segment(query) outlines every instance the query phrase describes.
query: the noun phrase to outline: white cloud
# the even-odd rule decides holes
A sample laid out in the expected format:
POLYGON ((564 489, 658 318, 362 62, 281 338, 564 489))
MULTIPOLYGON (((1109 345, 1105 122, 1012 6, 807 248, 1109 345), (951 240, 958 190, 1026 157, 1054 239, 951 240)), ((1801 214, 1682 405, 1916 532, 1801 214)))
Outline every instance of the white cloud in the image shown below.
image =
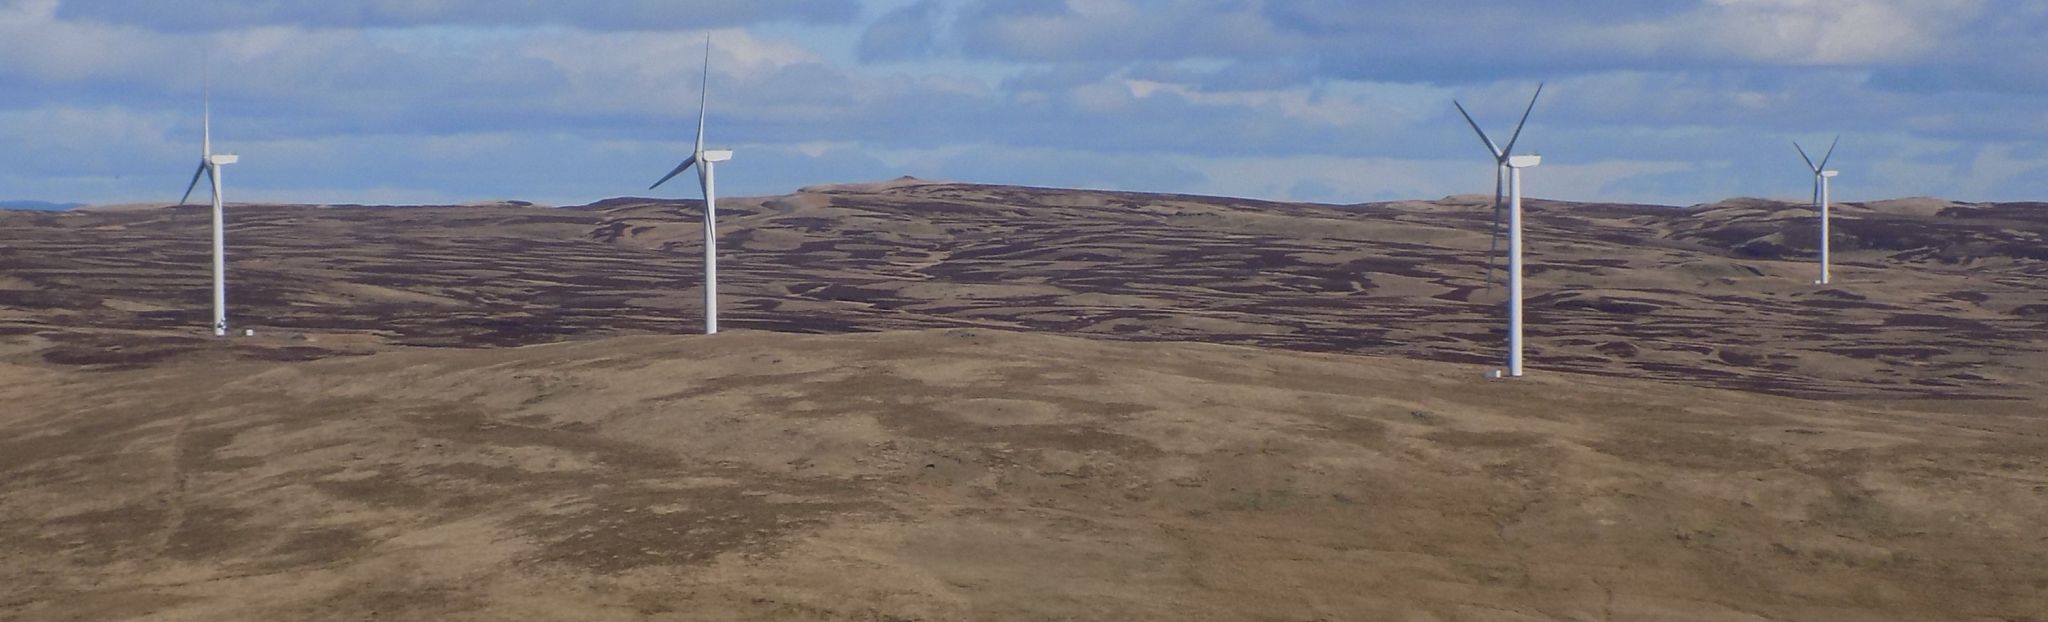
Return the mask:
POLYGON ((1323 97, 1306 87, 1279 90, 1255 91, 1204 92, 1186 85, 1140 80, 1125 80, 1124 83, 1132 95, 1142 99, 1169 93, 1195 105, 1234 107, 1272 113, 1282 118, 1323 125, 1357 125, 1374 118, 1376 111, 1360 102, 1340 97, 1323 97))
POLYGON ((396 28, 458 25, 488 27, 558 26, 615 31, 683 29, 785 21, 839 24, 858 16, 860 0, 484 0, 214 0, 195 8, 194 3, 159 0, 70 0, 53 4, 57 14, 68 19, 105 23, 142 24, 173 30, 232 30, 258 26, 293 26, 314 29, 396 28))
POLYGON ((2021 149, 2018 145, 2002 144, 1983 147, 1963 170, 1948 177, 1953 188, 1952 196, 1967 197, 1985 197, 2005 199, 2037 199, 2041 197, 2027 197, 2012 190, 2017 187, 2036 188, 2044 186, 2044 179, 2048 179, 2048 156, 2037 155, 2032 157, 2020 155, 2021 149))
POLYGON ((9 170, 17 173, 54 174, 77 173, 113 177, 139 162, 187 156, 196 164, 200 138, 195 122, 189 142, 171 134, 181 119, 165 113, 140 113, 116 107, 98 107, 88 108, 57 105, 25 110, 0 110, 0 135, 8 136, 16 147, 8 151, 9 170))
POLYGON ((1658 30, 1664 36, 1681 37, 1693 23, 1707 22, 1708 41, 1719 48, 1718 52, 1762 62, 1804 65, 1836 65, 1905 62, 1921 59, 1940 46, 1948 45, 1960 29, 1984 13, 1986 3, 1981 0, 1712 0, 1699 11, 1671 19, 1658 30))
POLYGON ((0 65, 0 75, 12 73, 42 80, 71 81, 103 76, 142 77, 148 75, 139 69, 157 64, 148 61, 172 56, 177 51, 168 38, 138 28, 62 21, 54 17, 59 0, 13 0, 0 6, 0 56, 8 60, 0 65))
MULTIPOLYGON (((551 95, 566 105, 584 109, 641 112, 677 109, 683 102, 696 103, 702 86, 706 32, 650 33, 594 33, 571 31, 535 36, 519 42, 519 53, 546 62, 568 81, 569 90, 551 95)), ((764 41, 743 30, 726 30, 712 33, 711 65, 714 91, 726 91, 721 99, 730 102, 731 78, 768 75, 795 65, 820 63, 821 57, 806 48, 782 42, 764 41)))
MULTIPOLYGON (((17 168, 5 187, 50 198, 100 200, 182 186, 197 120, 200 53, 211 49, 219 138, 251 159, 237 174, 253 190, 284 198, 300 188, 333 199, 355 184, 376 196, 503 196, 558 201, 634 191, 643 167, 667 168, 695 127, 704 32, 714 33, 711 140, 746 150, 729 183, 740 192, 777 192, 805 184, 903 173, 990 181, 1353 201, 1486 191, 1491 173, 1448 101, 1455 94, 1494 132, 1510 126, 1537 80, 1552 84, 1523 142, 1553 157, 1530 181, 1536 196, 1689 203, 1735 194, 1781 194, 1780 171, 1798 166, 1786 140, 1848 134, 1847 165, 1864 178, 1844 193, 2009 196, 2034 188, 2048 117, 2036 100, 1982 87, 2041 69, 1983 69, 2032 44, 2048 11, 2016 0, 1699 0, 1677 3, 1595 0, 1566 4, 1499 0, 1439 6, 1381 0, 951 0, 908 26, 934 28, 931 55, 878 66, 859 65, 859 25, 731 26, 731 22, 578 23, 542 9, 509 17, 455 12, 473 1, 383 6, 375 19, 349 14, 363 3, 222 2, 254 13, 221 25, 186 25, 132 0, 105 0, 145 10, 119 19, 83 10, 85 0, 0 0, 0 134, 27 148, 0 157, 17 168)), ((868 15, 908 6, 937 7, 925 0, 892 0, 868 15)))
MULTIPOLYGON (((1494 170, 1480 150, 1475 149, 1472 159, 1434 160, 1313 156, 1276 158, 1225 158, 1190 160, 1185 163, 1203 172, 1209 181, 1197 190, 1213 194, 1349 203, 1399 199, 1425 199, 1464 194, 1487 194, 1492 191, 1494 170), (1297 188, 1313 188, 1319 196, 1298 196, 1297 188)), ((1527 196, 1561 200, 1672 202, 1675 197, 1631 193, 1621 187, 1631 179, 1693 170, 1696 164, 1681 162, 1602 161, 1579 163, 1553 160, 1525 173, 1527 196)))

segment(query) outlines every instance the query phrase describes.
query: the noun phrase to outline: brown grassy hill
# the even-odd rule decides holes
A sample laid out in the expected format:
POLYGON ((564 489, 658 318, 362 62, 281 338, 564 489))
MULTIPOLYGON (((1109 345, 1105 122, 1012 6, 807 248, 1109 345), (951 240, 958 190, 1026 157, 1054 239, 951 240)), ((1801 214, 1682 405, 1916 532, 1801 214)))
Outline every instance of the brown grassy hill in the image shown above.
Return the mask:
POLYGON ((258 338, 209 339, 204 208, 0 214, 0 498, 0 619, 1318 619, 2039 620, 2048 607, 2048 423, 2048 305, 2039 297, 2048 206, 1909 200, 1842 206, 1836 286, 1813 286, 1811 209, 1749 198, 1691 207, 1531 203, 1531 379, 1478 382, 1501 355, 1501 292, 1487 284, 1488 209, 1470 198, 1347 206, 899 181, 728 201, 723 207, 726 336, 695 338, 700 272, 695 203, 626 198, 564 210, 506 203, 452 207, 236 206, 230 211, 234 318, 258 338))
MULTIPOLYGON (((723 209, 726 324, 738 328, 811 333, 961 327, 1016 329, 1134 340, 1185 340, 1324 352, 1364 353, 1470 364, 1474 375, 1501 358, 1502 290, 1487 284, 1488 209, 1468 199, 1347 206, 1298 205, 1215 198, 900 181, 814 188, 786 197, 729 200, 723 209)), ((543 343, 591 335, 692 332, 699 325, 699 234, 692 202, 621 199, 569 210, 503 205, 433 208, 237 207, 231 218, 234 317, 276 339, 243 340, 232 354, 205 349, 207 283, 204 209, 0 215, 0 331, 23 360, 123 369, 189 356, 296 360, 320 358, 383 344, 473 347, 543 343)), ((2030 204, 1973 205, 1921 200, 1842 206, 1836 286, 1814 287, 1811 208, 1756 199, 1687 208, 1532 202, 1529 281, 1531 367, 1809 396, 2040 398, 2048 372, 2048 306, 2037 293, 2048 268, 2048 207, 2030 204)))
POLYGON ((506 349, 413 348, 305 363, 236 362, 225 342, 147 369, 95 372, 37 362, 0 367, 0 620, 680 619, 811 620, 1103 619, 1448 620, 2043 620, 2048 591, 2048 441, 2034 402, 1822 402, 1611 377, 1548 373, 1512 383, 1476 382, 1469 366, 1226 346, 1112 341, 960 329, 822 337, 745 331, 716 337, 629 337, 506 349))

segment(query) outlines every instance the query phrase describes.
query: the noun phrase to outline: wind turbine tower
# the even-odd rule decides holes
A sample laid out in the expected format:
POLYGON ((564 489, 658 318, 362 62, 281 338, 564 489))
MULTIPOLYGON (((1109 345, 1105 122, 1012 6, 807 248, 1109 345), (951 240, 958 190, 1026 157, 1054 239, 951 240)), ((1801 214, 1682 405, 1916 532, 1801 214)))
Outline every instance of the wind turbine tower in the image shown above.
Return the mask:
POLYGON ((1494 250, 1489 253, 1489 284, 1491 280, 1491 263, 1499 245, 1500 221, 1504 211, 1508 219, 1509 275, 1509 314, 1507 368, 1489 373, 1491 377, 1523 377, 1523 334, 1524 330, 1523 285, 1524 260, 1522 192, 1523 170, 1540 166, 1540 155, 1515 155, 1514 149, 1544 86, 1540 84, 1505 147, 1496 144, 1478 125, 1460 103, 1454 100, 1454 105, 1486 146, 1496 162, 1496 192, 1494 206, 1494 250), (1503 177, 1506 188, 1503 198, 1503 177))
POLYGON ((203 122, 202 159, 188 189, 178 205, 187 204, 201 177, 205 175, 210 181, 212 196, 212 234, 214 335, 218 337, 226 336, 228 329, 227 309, 224 212, 222 190, 222 167, 240 162, 238 156, 231 154, 216 154, 212 151, 210 133, 210 86, 204 98, 203 109, 203 122))
POLYGON ((1827 165, 1839 143, 1838 135, 1819 164, 1816 165, 1799 144, 1795 141, 1795 147, 1814 175, 1814 192, 1813 199, 1821 219, 1819 248, 1820 262, 1820 278, 1815 283, 1824 285, 1830 284, 1831 223, 1830 214, 1831 192, 1831 181, 1838 175, 1838 171, 1827 169, 1827 165))
POLYGON ((717 310, 717 275, 716 271, 717 249, 715 186, 715 163, 729 161, 733 155, 732 150, 705 150, 705 129, 708 110, 708 84, 711 41, 707 35, 700 109, 700 117, 693 154, 648 189, 655 189, 694 166, 696 167, 705 205, 703 214, 705 266, 704 291, 705 334, 712 335, 718 333, 717 310))

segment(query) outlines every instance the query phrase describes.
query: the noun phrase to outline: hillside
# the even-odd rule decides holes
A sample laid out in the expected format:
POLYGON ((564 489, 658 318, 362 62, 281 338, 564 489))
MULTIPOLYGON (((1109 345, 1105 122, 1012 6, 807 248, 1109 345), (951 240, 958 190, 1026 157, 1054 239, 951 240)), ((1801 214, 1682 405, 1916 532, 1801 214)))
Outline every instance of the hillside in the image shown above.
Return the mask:
MULTIPOLYGON (((1127 340, 1180 340, 1466 363, 1475 375, 1502 357, 1502 288, 1487 286, 1488 208, 1468 199, 1347 206, 1298 205, 1203 197, 899 182, 814 188, 786 197, 728 200, 722 207, 726 326, 808 334, 965 327, 1043 331, 1127 340)), ((1736 200, 1690 208, 1531 202, 1530 367, 1802 396, 2038 399, 2048 376, 2048 306, 2038 292, 2048 268, 2048 207, 2032 204, 1960 204, 1928 200, 1844 205, 1837 226, 1837 285, 1815 288, 1811 208, 1759 200, 1736 200)), ((380 344, 474 347, 536 344, 594 335, 687 333, 698 329, 701 272, 696 208, 689 202, 619 199, 579 208, 554 209, 502 204, 436 208, 241 206, 231 211, 231 296, 237 323, 281 339, 243 342, 239 358, 314 359, 380 344)), ((22 337, 16 350, 58 364, 124 369, 200 352, 207 315, 206 212, 202 207, 139 211, 0 215, 0 333, 22 337)))
POLYGON ((825 337, 745 331, 716 337, 625 337, 523 348, 408 348, 299 364, 165 362, 148 369, 96 372, 45 364, 0 366, 0 599, 0 617, 15 619, 736 619, 769 620, 1225 619, 2038 620, 2048 605, 2048 542, 2037 529, 2048 512, 2048 444, 2036 404, 2009 402, 1826 402, 1555 372, 1512 383, 1479 383, 1466 365, 1193 344, 1120 342, 958 328, 825 337))
POLYGON ((699 337, 700 252, 695 202, 621 199, 565 209, 506 202, 448 207, 231 206, 232 317, 255 338, 208 338, 207 210, 190 207, 0 214, 0 463, 0 620, 441 619, 1287 619, 2041 620, 2048 607, 2048 400, 2047 205, 1906 200, 1841 206, 1836 285, 1813 286, 1811 210, 1748 198, 1686 208, 1532 201, 1530 217, 1530 378, 1482 382, 1502 354, 1502 289, 1487 284, 1488 208, 1474 197, 1344 206, 901 181, 723 202, 724 335, 699 337))

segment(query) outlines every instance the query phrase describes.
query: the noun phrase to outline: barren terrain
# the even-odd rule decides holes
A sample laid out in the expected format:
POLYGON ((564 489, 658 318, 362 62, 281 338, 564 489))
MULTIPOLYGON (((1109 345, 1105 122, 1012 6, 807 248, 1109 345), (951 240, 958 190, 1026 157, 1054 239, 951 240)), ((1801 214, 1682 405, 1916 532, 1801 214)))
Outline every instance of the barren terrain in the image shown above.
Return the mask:
POLYGON ((233 206, 230 227, 233 319, 257 338, 209 339, 203 208, 0 214, 0 474, 0 620, 509 619, 2041 620, 2048 609, 2048 387, 2048 309, 2038 291, 2048 267, 2048 205, 1902 201, 1843 207, 1836 285, 1813 286, 1810 209, 1754 199, 1683 208, 1535 202, 1531 219, 1531 378, 1480 382, 1500 353, 1500 288, 1487 287, 1487 208, 1472 199, 1337 206, 903 181, 722 202, 727 335, 700 337, 695 203, 624 199, 578 208, 233 206))
MULTIPOLYGON (((728 200, 722 206, 724 323, 731 328, 816 333, 956 327, 1020 329, 1137 340, 1183 340, 1482 364, 1500 360, 1503 288, 1487 286, 1488 210, 1478 199, 1343 206, 1294 205, 1217 198, 902 182, 817 188, 786 197, 728 200)), ((2048 372, 2048 305, 2038 287, 2048 269, 2048 208, 2038 204, 1956 204, 1927 200, 1838 207, 1836 284, 1814 287, 1812 208, 1752 199, 1687 208, 1531 202, 1530 366, 1808 396, 2037 397, 2048 372)), ((282 347, 250 343, 243 357, 318 358, 363 343, 465 347, 523 345, 610 334, 685 333, 701 327, 701 232, 694 203, 620 199, 580 208, 554 209, 510 205, 433 208, 236 206, 230 219, 232 317, 238 328, 323 339, 282 347)), ((202 345, 209 315, 205 208, 54 213, 0 212, 0 333, 27 336, 52 363, 120 367, 176 358, 202 345)))

